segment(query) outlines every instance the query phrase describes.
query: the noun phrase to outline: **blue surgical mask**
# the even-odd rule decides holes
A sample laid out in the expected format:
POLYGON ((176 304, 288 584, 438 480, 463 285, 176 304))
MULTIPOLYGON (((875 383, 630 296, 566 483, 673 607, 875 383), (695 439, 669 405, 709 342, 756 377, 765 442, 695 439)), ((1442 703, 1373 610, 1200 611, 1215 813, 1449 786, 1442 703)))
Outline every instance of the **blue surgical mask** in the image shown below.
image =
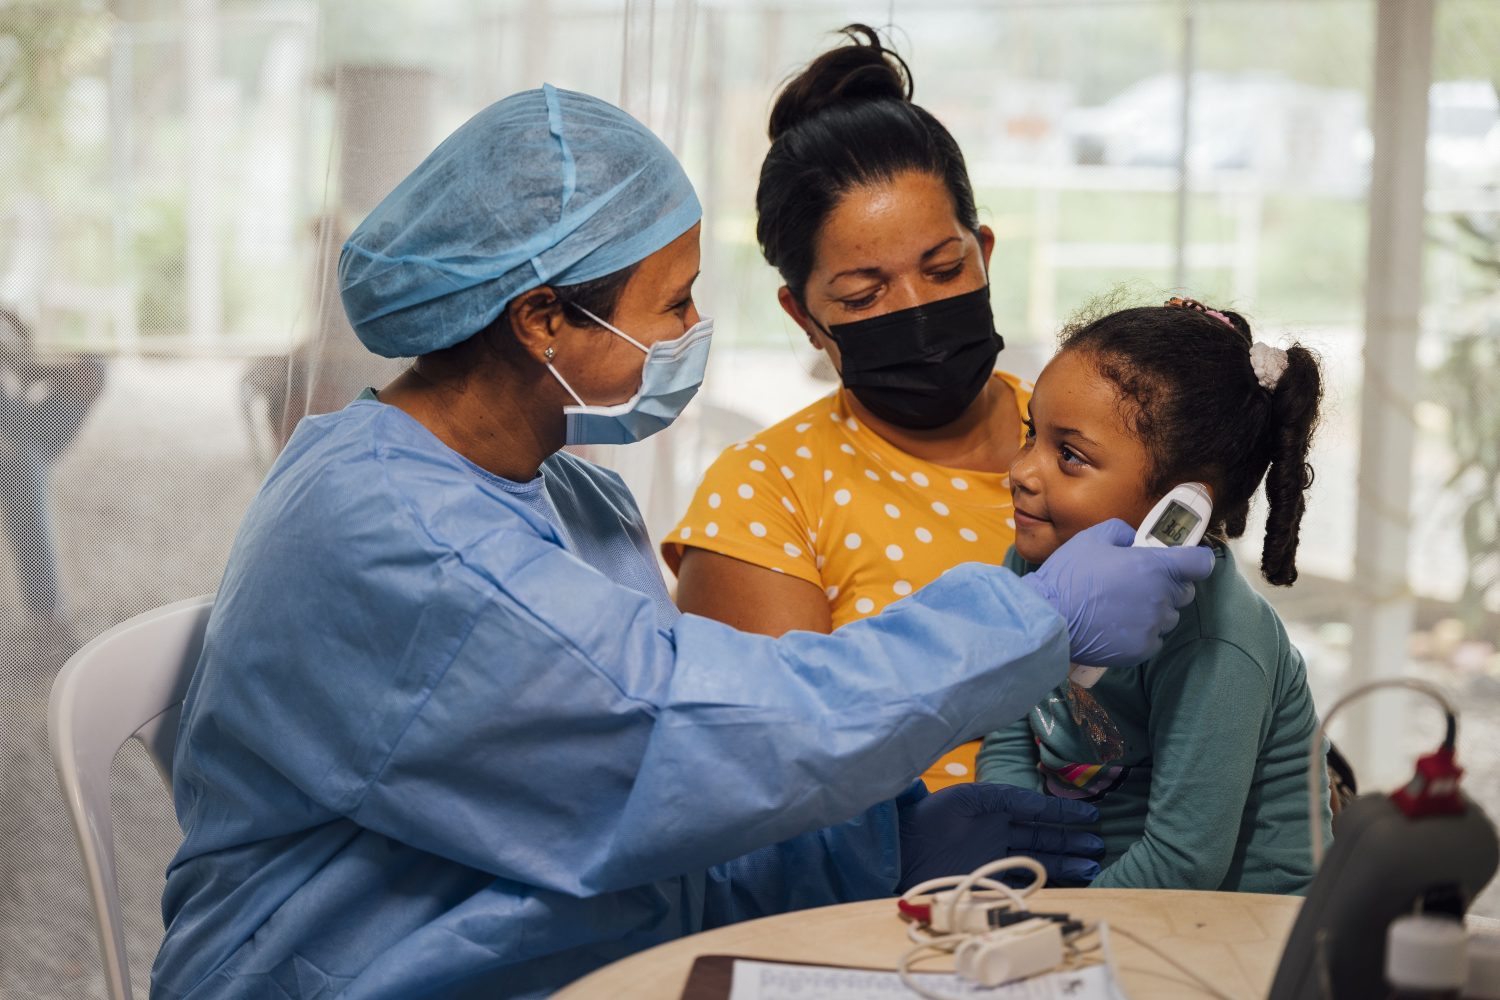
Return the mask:
POLYGON ((641 387, 630 400, 611 406, 587 405, 549 362, 548 369, 578 405, 564 407, 567 422, 565 442, 571 445, 627 444, 639 441, 666 428, 682 413, 701 385, 707 364, 713 327, 712 319, 702 319, 679 337, 654 343, 648 348, 629 335, 586 310, 575 306, 591 319, 645 353, 641 387))

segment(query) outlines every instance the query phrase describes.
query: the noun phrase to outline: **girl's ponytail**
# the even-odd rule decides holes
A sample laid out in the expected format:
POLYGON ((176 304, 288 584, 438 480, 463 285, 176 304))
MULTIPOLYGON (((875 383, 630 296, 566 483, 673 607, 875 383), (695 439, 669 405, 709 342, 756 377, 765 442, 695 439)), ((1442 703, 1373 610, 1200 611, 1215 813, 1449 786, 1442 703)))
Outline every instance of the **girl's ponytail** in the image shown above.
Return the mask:
POLYGON ((1270 462, 1265 481, 1268 510, 1261 568, 1264 576, 1271 584, 1286 586, 1294 583, 1298 576, 1295 561, 1307 491, 1313 483, 1313 471, 1307 460, 1310 444, 1317 425, 1322 391, 1322 378, 1316 356, 1300 345, 1294 345, 1287 350, 1286 366, 1271 393, 1270 433, 1272 437, 1270 462))

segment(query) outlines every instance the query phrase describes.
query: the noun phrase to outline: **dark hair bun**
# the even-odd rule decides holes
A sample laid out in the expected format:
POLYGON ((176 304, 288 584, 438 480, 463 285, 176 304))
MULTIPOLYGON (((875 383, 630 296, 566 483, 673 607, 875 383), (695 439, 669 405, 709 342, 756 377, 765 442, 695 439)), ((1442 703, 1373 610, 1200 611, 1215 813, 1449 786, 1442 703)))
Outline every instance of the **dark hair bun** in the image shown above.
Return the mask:
POLYGON ((880 100, 910 101, 913 87, 909 68, 899 55, 884 46, 874 28, 858 23, 847 26, 840 31, 852 44, 839 46, 822 54, 786 84, 777 98, 771 112, 768 133, 773 142, 787 130, 833 106, 880 100))

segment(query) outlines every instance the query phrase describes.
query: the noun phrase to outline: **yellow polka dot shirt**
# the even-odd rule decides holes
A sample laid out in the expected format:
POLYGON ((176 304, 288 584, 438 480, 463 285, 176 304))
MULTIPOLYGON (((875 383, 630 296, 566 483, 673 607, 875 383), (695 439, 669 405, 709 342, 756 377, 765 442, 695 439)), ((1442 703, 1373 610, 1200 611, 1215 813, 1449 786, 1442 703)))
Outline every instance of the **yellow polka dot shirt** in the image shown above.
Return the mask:
MULTIPOLYGON (((709 468, 685 515, 662 543, 664 559, 675 573, 685 547, 698 547, 803 579, 825 590, 834 628, 877 612, 965 561, 1000 565, 1014 539, 1014 515, 1008 475, 953 469, 912 457, 865 427, 850 411, 846 391, 841 388, 785 420, 726 450, 709 468)), ((977 740, 944 757, 924 776, 931 789, 973 778, 977 740)), ((1026 416, 1032 386, 1011 374, 995 372, 1014 389, 1021 415, 1026 416)))

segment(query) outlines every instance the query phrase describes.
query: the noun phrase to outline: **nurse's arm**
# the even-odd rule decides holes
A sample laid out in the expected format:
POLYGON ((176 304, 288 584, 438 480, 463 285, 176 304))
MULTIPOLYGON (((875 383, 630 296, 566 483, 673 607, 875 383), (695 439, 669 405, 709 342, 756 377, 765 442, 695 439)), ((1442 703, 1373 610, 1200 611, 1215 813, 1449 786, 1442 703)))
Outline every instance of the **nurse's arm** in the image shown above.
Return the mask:
POLYGON ((721 621, 743 631, 775 636, 797 630, 828 633, 832 630, 831 613, 826 595, 817 585, 801 579, 719 553, 689 546, 684 548, 678 572, 676 603, 682 611, 721 621))
MULTIPOLYGON (((550 543, 529 535, 499 530, 484 548, 452 566, 442 607, 411 647, 422 699, 406 700, 369 735, 380 766, 362 781, 350 815, 364 827, 519 883, 581 895, 620 889, 706 868, 811 830, 842 822, 905 790, 912 774, 955 745, 1016 719, 1065 676, 1069 643, 1063 621, 1049 604, 1007 570, 975 565, 959 567, 890 609, 826 635, 795 631, 777 639, 744 633, 701 617, 685 614, 669 632, 656 629, 652 601, 609 580, 550 543), (455 637, 451 623, 466 620, 472 625, 455 637), (503 577, 484 568, 504 565, 503 577)), ((316 767, 319 786, 337 761, 286 758, 287 767, 316 767)))

